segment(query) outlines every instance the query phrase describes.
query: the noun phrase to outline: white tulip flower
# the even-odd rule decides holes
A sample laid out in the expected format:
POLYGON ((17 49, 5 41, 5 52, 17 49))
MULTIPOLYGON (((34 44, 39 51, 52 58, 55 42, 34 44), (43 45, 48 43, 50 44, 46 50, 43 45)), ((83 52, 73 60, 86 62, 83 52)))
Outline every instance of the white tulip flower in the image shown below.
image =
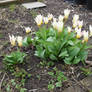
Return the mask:
POLYGON ((59 31, 57 32, 62 32, 64 25, 64 23, 62 22, 57 22, 57 28, 55 28, 59 31))
POLYGON ((21 47, 22 47, 23 38, 20 36, 17 37, 18 46, 21 47))
POLYGON ((54 21, 52 23, 53 28, 56 29, 57 29, 57 23, 58 22, 54 21))
POLYGON ((83 27, 83 21, 78 21, 78 27, 81 28, 83 27))
POLYGON ((68 33, 70 33, 72 30, 70 26, 68 26, 67 29, 68 29, 68 33))
POLYGON ((89 25, 90 36, 92 36, 92 25, 89 25))
POLYGON ((76 21, 77 22, 79 19, 79 15, 74 14, 76 15, 73 16, 73 20, 72 21, 74 25, 76 21))
POLYGON ((10 35, 12 36, 9 35, 9 37, 11 45, 14 46, 16 45, 16 37, 15 39, 14 35, 10 35))
POLYGON ((77 33, 76 38, 81 38, 82 34, 82 33, 81 29, 77 29, 76 32, 77 33))
POLYGON ((48 24, 49 20, 48 21, 48 17, 44 17, 43 19, 45 24, 48 24))
POLYGON ((75 24, 74 22, 72 27, 75 28, 78 26, 78 21, 75 22, 75 24))
POLYGON ((30 33, 31 32, 31 28, 29 27, 25 27, 26 33, 30 33))
POLYGON ((41 25, 43 22, 43 16, 41 15, 37 15, 37 18, 36 16, 35 20, 38 26, 42 26, 41 25))
POLYGON ((48 15, 48 19, 49 21, 53 19, 53 15, 49 13, 48 15))
POLYGON ((64 20, 64 16, 60 15, 59 14, 58 20, 61 22, 64 20))
POLYGON ((88 31, 85 31, 84 29, 83 34, 83 40, 84 42, 88 42, 88 36, 89 38, 88 34, 88 31))
POLYGON ((65 9, 64 12, 64 18, 67 19, 68 19, 70 12, 70 10, 69 9, 65 9))

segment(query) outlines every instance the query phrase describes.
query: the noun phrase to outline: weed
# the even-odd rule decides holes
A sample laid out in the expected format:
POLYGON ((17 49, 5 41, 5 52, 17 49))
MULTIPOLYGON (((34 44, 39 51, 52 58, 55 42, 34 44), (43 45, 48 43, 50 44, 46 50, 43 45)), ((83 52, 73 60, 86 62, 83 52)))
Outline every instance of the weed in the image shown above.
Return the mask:
POLYGON ((48 85, 48 90, 52 90, 56 87, 61 87, 63 82, 67 80, 68 79, 64 76, 63 72, 62 72, 55 67, 54 66, 53 71, 47 73, 54 79, 52 81, 52 78, 48 85))

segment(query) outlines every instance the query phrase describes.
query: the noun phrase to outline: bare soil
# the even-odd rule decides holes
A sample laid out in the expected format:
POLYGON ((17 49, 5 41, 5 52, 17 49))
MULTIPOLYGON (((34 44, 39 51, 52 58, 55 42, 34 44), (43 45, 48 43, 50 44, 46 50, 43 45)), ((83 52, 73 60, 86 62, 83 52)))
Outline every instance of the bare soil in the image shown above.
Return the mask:
MULTIPOLYGON (((35 24, 34 18, 37 14, 48 15, 46 14, 51 13, 56 17, 58 17, 58 15, 63 14, 63 10, 67 8, 71 10, 71 13, 67 24, 66 25, 70 24, 70 25, 72 24, 71 20, 73 15, 76 14, 80 15, 80 20, 82 20, 84 21, 84 25, 83 29, 84 29, 88 30, 88 26, 89 24, 92 25, 92 13, 91 11, 87 9, 86 5, 78 5, 74 3, 68 1, 62 0, 44 0, 43 2, 48 6, 44 8, 42 8, 29 10, 25 9, 22 5, 15 5, 14 8, 11 8, 11 5, 7 5, 3 6, 0 7, 0 72, 1 70, 0 76, 0 80, 2 80, 4 73, 5 73, 2 61, 3 61, 3 57, 4 55, 9 53, 12 51, 12 47, 10 46, 9 39, 9 34, 14 34, 15 36, 19 35, 25 37, 25 31, 24 27, 32 27, 35 32, 37 28, 35 24)), ((67 81, 63 83, 62 87, 53 89, 53 92, 65 92, 63 91, 70 87, 80 88, 82 90, 76 92, 91 92, 88 88, 88 87, 82 84, 81 81, 82 80, 87 77, 80 68, 92 69, 92 66, 90 65, 86 65, 84 66, 83 64, 73 65, 71 66, 65 65, 61 63, 55 63, 55 65, 51 67, 38 67, 39 64, 42 60, 35 56, 34 55, 34 48, 32 48, 31 46, 28 48, 23 48, 23 52, 24 50, 29 56, 27 60, 25 60, 26 62, 27 63, 22 66, 19 68, 24 68, 26 71, 32 75, 30 78, 26 78, 25 88, 27 88, 27 92, 49 92, 47 86, 48 88, 48 84, 51 79, 51 78, 48 74, 48 72, 52 70, 53 67, 56 67, 66 75, 68 79, 67 81), (38 77, 39 76, 41 77, 38 77)), ((3 79, 8 81, 13 78, 11 74, 10 73, 6 73, 9 74, 3 79)), ((90 48, 88 58, 89 56, 89 60, 92 60, 92 51, 90 48)), ((2 86, 0 92, 7 92, 3 90, 5 90, 5 86, 2 86)), ((92 39, 90 39, 88 44, 92 44, 92 39)), ((11 92, 19 92, 15 90, 14 90, 11 92)), ((68 91, 70 92, 74 92, 76 91, 68 91)), ((13 50, 15 50, 14 48, 13 50)), ((92 81, 91 79, 90 81, 92 81)), ((1 85, 1 81, 0 83, 1 85)), ((92 78, 92 75, 91 76, 92 78)), ((91 87, 92 89, 92 86, 91 87)))

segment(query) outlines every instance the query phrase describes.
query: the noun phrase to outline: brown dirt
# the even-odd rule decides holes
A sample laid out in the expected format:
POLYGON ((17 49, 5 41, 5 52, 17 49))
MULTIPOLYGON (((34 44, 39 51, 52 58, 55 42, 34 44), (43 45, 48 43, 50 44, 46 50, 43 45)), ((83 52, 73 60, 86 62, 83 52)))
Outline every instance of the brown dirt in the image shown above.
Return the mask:
MULTIPOLYGON (((67 1, 66 2, 63 0, 44 0, 44 3, 48 6, 44 8, 28 10, 24 8, 24 7, 20 5, 16 5, 13 11, 11 11, 10 6, 11 5, 0 7, 0 70, 4 70, 3 69, 2 63, 3 55, 10 53, 8 52, 11 52, 11 48, 9 43, 9 39, 8 35, 10 34, 19 35, 24 37, 25 36, 25 32, 24 27, 32 27, 34 32, 36 28, 37 29, 35 25, 34 19, 33 19, 35 15, 40 13, 44 15, 48 15, 46 14, 51 13, 56 17, 58 17, 58 15, 63 14, 63 10, 67 8, 71 10, 70 18, 69 19, 68 24, 72 25, 71 24, 71 21, 73 14, 78 14, 80 15, 80 19, 84 21, 84 27, 87 31, 88 29, 88 25, 91 24, 92 26, 92 12, 87 9, 85 5, 77 5, 73 3, 71 3, 67 1)), ((49 75, 48 76, 48 71, 51 71, 53 67, 49 68, 43 67, 45 68, 37 67, 37 66, 41 60, 38 58, 34 56, 34 48, 32 51, 32 48, 28 49, 28 47, 25 51, 29 54, 29 58, 26 64, 23 66, 25 69, 27 71, 32 75, 31 78, 28 78, 25 84, 26 89, 27 87, 27 92, 49 92, 47 87, 50 80, 51 79, 49 75), (37 75, 41 76, 40 77, 40 79, 38 79, 37 75)), ((60 88, 55 88, 53 92, 63 92, 63 90, 71 86, 75 86, 76 85, 80 86, 81 90, 84 90, 79 92, 89 92, 87 88, 79 82, 86 77, 79 68, 84 67, 90 68, 92 66, 84 66, 80 64, 75 66, 66 66, 59 63, 55 63, 57 64, 55 65, 59 70, 63 71, 66 76, 68 77, 68 81, 62 84, 64 85, 60 88)), ((90 50, 89 53, 90 57, 92 57, 92 50, 90 50)), ((92 44, 91 39, 89 40, 89 44, 92 44)), ((0 73, 0 80, 2 79, 2 75, 0 73)), ((4 92, 3 90, 0 92, 4 92)), ((12 92, 16 92, 18 91, 14 91, 12 92)), ((9 76, 11 76, 10 74, 9 76)), ((11 77, 10 78, 11 80, 11 77)))

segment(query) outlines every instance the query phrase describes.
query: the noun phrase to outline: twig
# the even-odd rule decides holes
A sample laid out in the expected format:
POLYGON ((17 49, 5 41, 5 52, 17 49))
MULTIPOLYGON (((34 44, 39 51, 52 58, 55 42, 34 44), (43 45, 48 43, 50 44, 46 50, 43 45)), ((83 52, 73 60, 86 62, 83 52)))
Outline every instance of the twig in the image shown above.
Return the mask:
POLYGON ((39 89, 32 89, 27 91, 31 92, 34 92, 38 90, 39 89))
POLYGON ((1 87, 6 74, 4 74, 2 80, 0 82, 0 89, 1 91, 1 87))

